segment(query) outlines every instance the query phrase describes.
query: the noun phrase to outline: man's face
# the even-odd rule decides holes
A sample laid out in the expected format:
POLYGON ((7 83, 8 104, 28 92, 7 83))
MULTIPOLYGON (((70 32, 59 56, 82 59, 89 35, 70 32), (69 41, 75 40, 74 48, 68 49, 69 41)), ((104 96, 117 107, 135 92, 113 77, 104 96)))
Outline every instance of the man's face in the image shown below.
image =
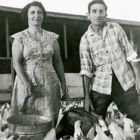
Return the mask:
POLYGON ((88 13, 88 17, 92 24, 93 25, 99 26, 103 24, 105 20, 107 15, 106 10, 104 5, 102 4, 97 3, 97 4, 92 5, 90 9, 90 12, 88 13))

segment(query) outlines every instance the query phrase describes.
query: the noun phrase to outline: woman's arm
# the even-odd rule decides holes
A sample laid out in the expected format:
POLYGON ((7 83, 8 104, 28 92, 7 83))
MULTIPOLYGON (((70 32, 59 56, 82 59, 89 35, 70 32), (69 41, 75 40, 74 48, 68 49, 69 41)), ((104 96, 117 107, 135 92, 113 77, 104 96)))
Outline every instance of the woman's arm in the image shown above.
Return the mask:
POLYGON ((12 45, 12 52, 13 62, 13 66, 15 70, 17 75, 20 79, 22 83, 23 84, 25 89, 30 96, 31 92, 31 87, 29 82, 27 78, 23 69, 23 46, 20 40, 14 39, 14 41, 12 45))
POLYGON ((64 69, 62 61, 60 54, 60 48, 57 40, 56 39, 54 46, 54 51, 53 62, 54 68, 57 74, 61 84, 62 92, 63 95, 66 95, 66 82, 64 73, 64 69))

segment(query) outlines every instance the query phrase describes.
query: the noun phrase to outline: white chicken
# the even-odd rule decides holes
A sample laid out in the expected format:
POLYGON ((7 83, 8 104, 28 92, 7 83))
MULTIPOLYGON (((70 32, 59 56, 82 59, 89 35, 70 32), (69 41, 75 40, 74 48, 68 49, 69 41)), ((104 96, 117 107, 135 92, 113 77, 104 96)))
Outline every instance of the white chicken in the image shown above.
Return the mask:
POLYGON ((113 137, 113 140, 125 140, 125 137, 122 130, 118 125, 117 123, 113 122, 109 125, 110 134, 111 133, 113 137))
POLYGON ((101 127, 103 131, 104 132, 108 130, 107 126, 105 122, 102 117, 101 115, 98 119, 99 124, 101 127))
POLYGON ((83 135, 83 133, 81 127, 81 122, 82 121, 78 120, 76 122, 75 120, 74 129, 74 140, 78 140, 79 135, 81 138, 83 135))
POLYGON ((132 120, 128 118, 124 115, 123 121, 124 123, 124 134, 127 140, 128 139, 134 140, 134 125, 132 120))
POLYGON ((93 140, 113 140, 105 134, 99 125, 96 125, 96 130, 97 134, 93 140))
POLYGON ((66 103, 65 100, 62 104, 63 108, 64 113, 65 112, 69 110, 70 108, 75 106, 76 102, 75 101, 71 103, 66 103))
POLYGON ((4 131, 0 131, 0 140, 4 140, 3 139, 8 137, 9 135, 9 128, 5 129, 4 131))
POLYGON ((44 140, 56 140, 56 136, 55 129, 53 128, 48 132, 47 133, 44 138, 44 140))
POLYGON ((84 102, 82 101, 80 101, 79 107, 84 107, 84 102))
POLYGON ((3 105, 2 106, 0 110, 0 125, 1 129, 4 125, 8 124, 7 119, 9 116, 10 118, 11 109, 9 104, 7 103, 3 105))
POLYGON ((109 106, 107 110, 107 113, 110 112, 109 115, 110 113, 110 118, 113 118, 114 114, 113 105, 113 101, 109 106))
MULTIPOLYGON (((79 133, 77 139, 80 140, 78 139, 83 140, 93 140, 95 131, 94 127, 91 127, 88 132, 86 136, 83 135, 83 132, 81 132, 79 136, 79 133)), ((70 140, 75 140, 75 136, 73 139, 71 136, 70 140)), ((81 129, 80 131, 82 131, 81 129)), ((75 135, 76 135, 76 134, 75 133, 75 135)))
POLYGON ((56 125, 56 129, 59 124, 64 115, 63 110, 63 109, 62 107, 59 111, 58 117, 56 125))

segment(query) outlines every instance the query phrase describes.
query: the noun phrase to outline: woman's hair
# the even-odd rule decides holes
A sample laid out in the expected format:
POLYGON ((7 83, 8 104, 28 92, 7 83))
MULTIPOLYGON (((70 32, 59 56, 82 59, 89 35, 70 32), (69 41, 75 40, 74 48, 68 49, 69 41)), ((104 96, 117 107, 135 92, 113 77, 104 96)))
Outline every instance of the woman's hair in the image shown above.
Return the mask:
POLYGON ((21 11, 21 18, 25 24, 26 25, 28 25, 28 12, 29 8, 33 6, 37 6, 37 7, 41 8, 41 9, 43 13, 43 17, 44 15, 43 22, 46 17, 46 12, 44 7, 41 2, 35 1, 34 1, 30 3, 25 6, 21 11))

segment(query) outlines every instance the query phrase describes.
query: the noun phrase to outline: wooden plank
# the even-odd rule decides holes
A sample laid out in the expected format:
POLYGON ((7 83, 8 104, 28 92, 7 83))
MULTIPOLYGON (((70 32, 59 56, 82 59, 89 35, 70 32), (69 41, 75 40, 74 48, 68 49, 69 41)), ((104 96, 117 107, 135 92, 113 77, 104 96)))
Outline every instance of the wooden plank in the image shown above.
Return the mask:
POLYGON ((68 91, 70 98, 80 98, 84 97, 83 91, 83 87, 79 86, 81 87, 75 86, 68 86, 68 89, 69 93, 68 91))
POLYGON ((12 91, 8 91, 7 93, 6 89, 4 92, 4 90, 0 90, 0 104, 5 103, 9 102, 8 103, 11 101, 12 91))
POLYGON ((129 32, 130 38, 130 42, 131 44, 134 48, 135 49, 138 49, 136 48, 135 48, 134 41, 134 33, 132 29, 131 28, 129 32))
POLYGON ((0 58, 0 74, 11 74, 11 58, 1 57, 0 58))
POLYGON ((65 21, 63 24, 63 28, 64 42, 64 49, 65 59, 69 58, 68 57, 67 46, 67 29, 65 21))
POLYGON ((6 30, 5 28, 6 34, 6 55, 9 59, 10 55, 10 51, 9 44, 9 28, 8 17, 5 18, 5 23, 6 27, 5 25, 6 30))
MULTIPOLYGON (((47 13, 46 13, 48 17, 52 17, 61 18, 73 20, 79 20, 88 21, 88 19, 86 15, 80 15, 65 13, 55 12, 47 11, 47 13)), ((140 26, 140 22, 138 21, 123 20, 117 19, 108 18, 108 20, 110 20, 114 22, 116 22, 120 24, 129 25, 136 26, 140 26)), ((20 14, 21 10, 20 8, 7 7, 5 6, 0 6, 0 11, 5 12, 16 13, 20 14)))
POLYGON ((11 58, 4 57, 0 57, 0 60, 11 60, 11 58))
POLYGON ((68 86, 81 86, 82 88, 82 78, 79 73, 65 73, 66 82, 68 86))
POLYGON ((0 74, 0 89, 11 89, 12 87, 12 79, 11 74, 0 74))
POLYGON ((65 76, 68 89, 70 97, 71 98, 75 98, 84 97, 83 88, 82 83, 82 79, 80 75, 78 74, 80 73, 65 73, 65 76))
POLYGON ((13 60, 11 58, 11 84, 13 89, 15 77, 15 72, 13 66, 13 60))
MULTIPOLYGON (((48 17, 52 17, 61 18, 73 20, 79 20, 88 21, 88 19, 86 15, 80 15, 65 13, 55 12, 47 11, 47 13, 46 13, 48 17)), ((120 24, 129 25, 136 26, 140 26, 140 22, 138 21, 123 20, 117 19, 108 18, 108 20, 110 20, 114 22, 116 22, 120 24)), ((16 8, 3 6, 0 6, 0 12, 5 12, 16 13, 20 14, 21 10, 20 8, 16 8)))

